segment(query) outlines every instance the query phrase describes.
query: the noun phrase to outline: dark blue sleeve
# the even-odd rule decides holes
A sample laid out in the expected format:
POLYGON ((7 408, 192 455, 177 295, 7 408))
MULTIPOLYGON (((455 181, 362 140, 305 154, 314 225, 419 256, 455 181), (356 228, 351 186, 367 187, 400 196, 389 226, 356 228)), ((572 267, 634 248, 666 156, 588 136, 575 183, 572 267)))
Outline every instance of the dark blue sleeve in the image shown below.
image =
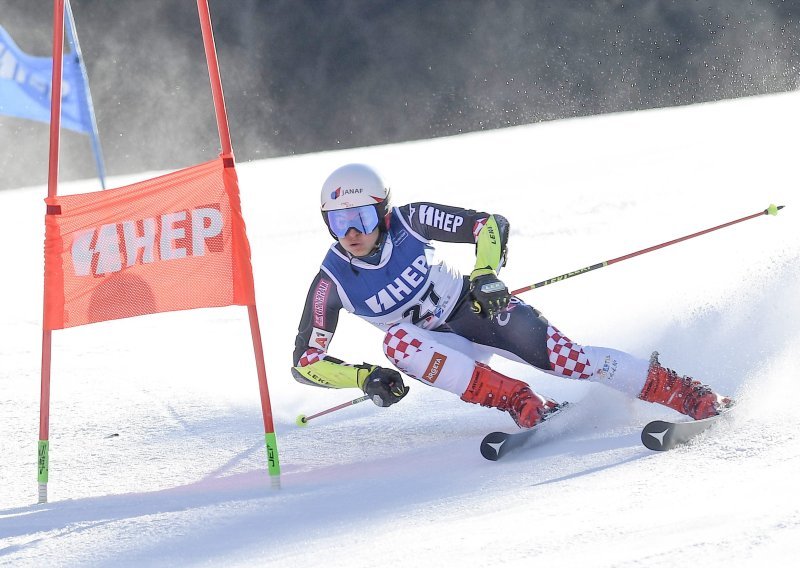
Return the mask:
MULTIPOLYGON (((479 233, 491 213, 427 202, 417 202, 398 207, 398 212, 414 231, 427 239, 436 241, 460 243, 475 243, 479 233)), ((495 214, 501 234, 501 239, 504 243, 508 240, 509 222, 502 216, 495 214)))
POLYGON ((313 348, 326 352, 338 323, 339 312, 343 307, 335 284, 325 272, 321 269, 313 281, 308 293, 303 313, 296 338, 293 358, 294 366, 298 363, 308 349, 313 348))

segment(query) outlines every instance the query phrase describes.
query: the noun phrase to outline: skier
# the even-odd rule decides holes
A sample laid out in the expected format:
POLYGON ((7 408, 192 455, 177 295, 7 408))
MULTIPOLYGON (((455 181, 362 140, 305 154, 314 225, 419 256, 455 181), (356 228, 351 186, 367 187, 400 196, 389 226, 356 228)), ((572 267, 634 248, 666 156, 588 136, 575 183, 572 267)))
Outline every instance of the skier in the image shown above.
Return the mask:
POLYGON ((555 376, 598 382, 648 402, 659 403, 698 420, 711 416, 732 404, 732 399, 718 395, 706 386, 662 366, 654 352, 649 361, 609 348, 579 345, 568 338, 535 309, 512 295, 497 276, 506 259, 509 223, 503 216, 426 202, 391 207, 390 190, 376 171, 363 164, 349 164, 335 170, 324 182, 321 193, 321 213, 335 243, 330 247, 310 288, 295 343, 293 375, 300 383, 332 388, 360 388, 379 406, 387 407, 400 401, 410 390, 397 370, 372 364, 348 364, 327 354, 342 308, 384 330, 383 351, 394 367, 425 384, 454 393, 464 401, 507 411, 520 428, 531 428, 559 407, 557 402, 533 391, 525 382, 503 375, 478 360, 482 345, 511 360, 522 362, 555 376), (473 244, 476 248, 475 268, 467 278, 435 258, 431 240, 473 244))

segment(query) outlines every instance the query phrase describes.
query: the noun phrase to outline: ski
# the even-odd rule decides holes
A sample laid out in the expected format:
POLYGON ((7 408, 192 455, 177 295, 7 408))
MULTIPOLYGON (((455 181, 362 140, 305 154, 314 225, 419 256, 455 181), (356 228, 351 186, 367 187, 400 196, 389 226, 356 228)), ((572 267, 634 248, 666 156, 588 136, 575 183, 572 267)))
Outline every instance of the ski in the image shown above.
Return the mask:
POLYGON ((513 433, 509 433, 498 431, 487 434, 481 442, 480 447, 481 455, 486 459, 492 461, 497 461, 513 450, 522 446, 537 432, 541 424, 555 415, 560 413, 568 406, 568 402, 563 402, 541 422, 531 428, 521 430, 513 433))
POLYGON ((722 414, 699 420, 684 422, 674 422, 658 420, 650 422, 642 429, 641 440, 644 446, 653 451, 667 451, 688 442, 717 423, 726 413, 722 414))

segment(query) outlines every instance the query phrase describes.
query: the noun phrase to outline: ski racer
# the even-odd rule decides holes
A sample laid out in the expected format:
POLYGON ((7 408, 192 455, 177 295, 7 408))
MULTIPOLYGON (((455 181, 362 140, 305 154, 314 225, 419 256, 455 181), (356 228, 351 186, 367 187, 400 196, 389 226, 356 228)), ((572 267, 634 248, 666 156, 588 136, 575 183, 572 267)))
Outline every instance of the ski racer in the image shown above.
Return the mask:
POLYGON ((335 170, 322 185, 321 214, 334 241, 310 287, 295 343, 293 375, 300 383, 331 388, 359 388, 379 406, 387 407, 400 401, 409 391, 399 371, 425 384, 454 393, 464 401, 506 411, 520 428, 531 428, 559 406, 557 402, 533 391, 527 383, 502 374, 479 361, 480 346, 489 347, 494 353, 560 377, 599 382, 633 397, 664 405, 697 420, 715 415, 733 403, 699 382, 661 366, 655 352, 648 361, 614 349, 583 345, 573 342, 538 311, 511 294, 497 275, 506 260, 509 222, 501 215, 426 202, 392 207, 388 187, 377 172, 364 164, 349 164, 335 170), (367 363, 349 364, 327 354, 342 307, 383 330, 383 351, 394 368, 367 363), (467 278, 436 258, 431 241, 468 243, 476 248, 475 267, 467 278))

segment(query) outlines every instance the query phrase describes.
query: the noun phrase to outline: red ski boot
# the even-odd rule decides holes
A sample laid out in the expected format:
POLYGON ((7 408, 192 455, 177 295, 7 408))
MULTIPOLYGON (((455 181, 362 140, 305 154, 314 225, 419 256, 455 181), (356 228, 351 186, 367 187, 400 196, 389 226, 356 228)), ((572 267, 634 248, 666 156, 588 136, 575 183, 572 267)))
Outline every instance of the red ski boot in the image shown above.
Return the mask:
POLYGON ((530 428, 536 425, 548 414, 557 408, 557 403, 535 393, 526 383, 503 375, 480 363, 476 363, 474 371, 468 387, 460 399, 467 402, 474 403, 508 412, 520 428, 530 428))
POLYGON ((652 353, 647 378, 639 398, 648 402, 659 403, 691 417, 696 420, 714 416, 733 405, 733 400, 715 393, 707 386, 689 377, 679 376, 675 371, 662 367, 659 362, 657 352, 652 353))

